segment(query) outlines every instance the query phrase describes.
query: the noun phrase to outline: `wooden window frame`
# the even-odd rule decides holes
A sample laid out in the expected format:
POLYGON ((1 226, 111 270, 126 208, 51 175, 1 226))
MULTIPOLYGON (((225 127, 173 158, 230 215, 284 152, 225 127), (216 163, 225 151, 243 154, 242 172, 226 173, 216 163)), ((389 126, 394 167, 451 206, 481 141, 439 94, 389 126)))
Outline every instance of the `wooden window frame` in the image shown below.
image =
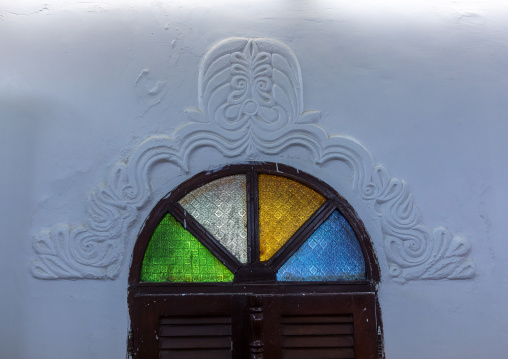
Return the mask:
MULTIPOLYGON (((227 166, 215 171, 203 171, 181 184, 155 206, 145 222, 134 248, 129 280, 128 302, 131 320, 132 346, 132 356, 138 358, 155 358, 159 355, 154 351, 158 344, 154 342, 159 336, 156 318, 165 315, 168 301, 185 303, 185 310, 192 310, 191 300, 186 302, 185 296, 198 302, 203 298, 211 303, 218 298, 229 298, 238 305, 238 300, 248 307, 248 303, 238 299, 256 296, 264 296, 266 300, 278 302, 276 297, 307 295, 335 295, 335 301, 347 303, 363 303, 370 308, 370 315, 376 322, 366 330, 359 326, 358 341, 370 341, 368 346, 355 348, 358 358, 379 358, 380 349, 375 357, 372 345, 378 345, 375 336, 381 334, 382 329, 377 298, 377 285, 380 279, 379 267, 367 232, 361 220, 346 200, 327 184, 306 173, 285 165, 270 163, 252 163, 227 166), (219 283, 191 283, 177 282, 152 283, 140 281, 141 268, 145 252, 154 230, 168 212, 179 222, 184 223, 187 230, 209 249, 235 276, 233 282, 219 283), (353 228, 361 247, 365 260, 365 279, 347 281, 276 281, 276 272, 284 263, 327 218, 337 208, 353 228), (242 264, 219 243, 178 204, 179 200, 189 193, 203 185, 220 178, 245 173, 247 180, 247 200, 248 264, 242 264), (295 180, 322 194, 327 200, 286 243, 282 248, 267 261, 262 263, 259 261, 258 230, 258 191, 257 180, 260 173, 280 176, 295 180), (146 335, 144 331, 154 325, 155 335, 146 335), (152 316, 146 309, 151 306, 152 316)), ((362 311, 352 304, 356 311, 355 318, 362 317, 362 311)), ((245 339, 237 339, 245 348, 250 347, 245 339)), ((273 358, 268 345, 265 359, 273 358)), ((232 357, 243 357, 236 348, 232 357)), ((262 358, 256 353, 251 352, 251 358, 262 358)), ((363 325, 360 320, 354 325, 363 325)), ((256 335, 251 329, 250 335, 256 335)), ((238 326, 238 319, 233 325, 238 326)))

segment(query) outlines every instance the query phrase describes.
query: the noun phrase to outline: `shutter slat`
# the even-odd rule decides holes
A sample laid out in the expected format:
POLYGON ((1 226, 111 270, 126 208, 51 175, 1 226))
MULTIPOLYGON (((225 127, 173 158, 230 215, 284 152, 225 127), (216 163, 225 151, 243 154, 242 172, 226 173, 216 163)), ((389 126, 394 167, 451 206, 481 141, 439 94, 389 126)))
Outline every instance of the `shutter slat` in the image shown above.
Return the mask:
POLYGON ((291 324, 286 324, 282 326, 282 335, 321 335, 344 334, 353 334, 353 325, 351 324, 291 324))
POLYGON ((215 324, 206 324, 204 325, 183 325, 171 326, 167 325, 160 328, 160 336, 174 337, 189 336, 200 336, 213 335, 218 336, 227 335, 231 335, 231 325, 215 324))
POLYGON ((320 348, 329 347, 353 347, 354 343, 353 336, 346 336, 282 336, 282 347, 299 348, 305 348, 316 347, 320 348))
POLYGON ((300 324, 303 323, 352 323, 353 319, 352 315, 311 315, 309 316, 283 316, 281 322, 281 323, 285 324, 296 323, 300 324))
POLYGON ((207 349, 205 350, 163 350, 159 351, 159 359, 231 359, 231 351, 223 349, 207 349))
POLYGON ((220 336, 214 337, 210 336, 208 337, 180 337, 176 338, 172 337, 161 337, 159 340, 159 347, 162 349, 190 349, 194 348, 198 349, 209 348, 231 348, 231 336, 220 336))
POLYGON ((199 316, 195 317, 168 317, 160 318, 160 325, 173 325, 182 324, 186 325, 195 324, 227 324, 231 323, 231 318, 228 316, 199 316))
POLYGON ((355 357, 353 348, 314 348, 310 349, 287 349, 283 350, 282 359, 307 359, 311 358, 328 359, 332 358, 335 359, 354 359, 355 357))

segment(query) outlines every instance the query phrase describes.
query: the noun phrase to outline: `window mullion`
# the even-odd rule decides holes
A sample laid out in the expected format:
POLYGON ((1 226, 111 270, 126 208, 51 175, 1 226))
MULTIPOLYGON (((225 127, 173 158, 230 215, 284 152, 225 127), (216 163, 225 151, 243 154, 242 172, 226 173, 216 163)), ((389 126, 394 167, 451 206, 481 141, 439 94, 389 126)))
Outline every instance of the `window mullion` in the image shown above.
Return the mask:
POLYGON ((259 262, 259 225, 259 210, 258 187, 258 172, 252 170, 247 173, 247 196, 248 218, 247 222, 248 230, 248 247, 249 263, 255 263, 259 262))

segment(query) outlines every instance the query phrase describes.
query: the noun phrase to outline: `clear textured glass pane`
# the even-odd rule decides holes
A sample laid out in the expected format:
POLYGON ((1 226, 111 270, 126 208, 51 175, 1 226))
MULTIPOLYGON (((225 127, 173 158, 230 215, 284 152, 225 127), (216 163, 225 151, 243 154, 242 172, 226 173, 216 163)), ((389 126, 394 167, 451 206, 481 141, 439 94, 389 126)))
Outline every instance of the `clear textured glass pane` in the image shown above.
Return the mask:
POLYGON ((141 272, 141 282, 231 282, 233 279, 233 274, 205 247, 172 216, 168 213, 161 221, 155 230, 151 238, 144 256, 141 272))
POLYGON ((356 280, 365 278, 365 263, 360 244, 353 230, 345 218, 338 211, 334 211, 330 216, 289 259, 279 270, 276 277, 280 281, 324 281, 347 280, 356 280))
POLYGON ((321 194, 298 182, 284 177, 264 174, 260 174, 258 178, 259 198, 259 225, 260 247, 260 260, 265 261, 271 258, 326 200, 321 194))
POLYGON ((242 263, 247 263, 247 219, 246 196, 246 179, 244 175, 237 175, 221 178, 211 182, 191 192, 179 201, 180 205, 190 214, 212 235, 229 251, 242 263))

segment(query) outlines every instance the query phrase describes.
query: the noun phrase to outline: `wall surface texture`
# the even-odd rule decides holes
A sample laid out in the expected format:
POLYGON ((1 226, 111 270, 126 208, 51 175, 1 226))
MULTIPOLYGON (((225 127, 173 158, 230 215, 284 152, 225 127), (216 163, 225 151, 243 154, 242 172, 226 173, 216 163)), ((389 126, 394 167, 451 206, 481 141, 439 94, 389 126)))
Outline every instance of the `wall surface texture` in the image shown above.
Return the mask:
MULTIPOLYGON (((161 196, 196 173, 231 162, 240 162, 250 159, 278 162, 298 167, 331 184, 355 207, 371 236, 380 264, 382 279, 379 290, 384 328, 385 353, 388 359, 506 358, 508 333, 506 297, 508 293, 508 220, 508 173, 506 136, 508 132, 508 6, 502 1, 334 1, 330 0, 184 1, 160 1, 122 0, 89 2, 0 0, 0 244, 1 295, 0 304, 0 357, 17 359, 58 359, 125 358, 129 319, 127 309, 127 283, 131 250, 145 218, 161 196), (40 239, 52 228, 63 228, 53 243, 69 240, 69 233, 94 228, 90 221, 90 208, 100 188, 111 186, 111 171, 142 147, 146 138, 171 136, 197 117, 196 111, 186 114, 185 109, 199 107, 204 100, 197 95, 200 62, 207 51, 229 37, 269 38, 287 45, 298 59, 301 71, 303 110, 319 110, 321 118, 305 117, 315 130, 363 145, 374 161, 400 180, 423 222, 432 232, 436 227, 468 245, 466 279, 451 279, 454 275, 410 275, 400 280, 386 254, 385 217, 391 209, 361 199, 343 163, 316 165, 316 156, 299 148, 271 153, 222 153, 198 147, 189 154, 187 170, 173 164, 149 168, 147 190, 151 194, 135 208, 130 221, 120 233, 123 247, 112 247, 119 261, 103 273, 71 268, 53 268, 54 280, 37 266, 40 254, 57 249, 42 247, 40 239)), ((63 248, 62 257, 75 256, 63 248)))

